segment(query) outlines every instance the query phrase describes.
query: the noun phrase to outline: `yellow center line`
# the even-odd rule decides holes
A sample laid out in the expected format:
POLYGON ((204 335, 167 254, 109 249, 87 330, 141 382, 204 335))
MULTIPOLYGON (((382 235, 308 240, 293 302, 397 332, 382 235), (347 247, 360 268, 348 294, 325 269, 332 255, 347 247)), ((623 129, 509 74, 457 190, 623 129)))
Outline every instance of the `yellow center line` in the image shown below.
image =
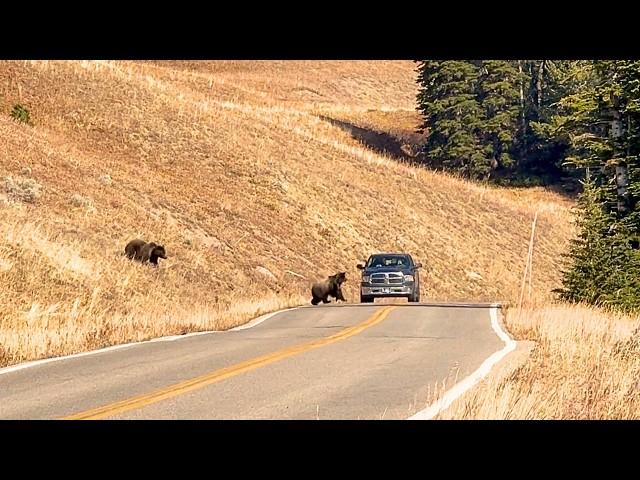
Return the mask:
POLYGON ((216 370, 210 373, 160 389, 154 392, 144 394, 62 418, 66 420, 100 419, 143 407, 198 389, 264 366, 283 359, 348 338, 357 334, 383 321, 395 306, 389 306, 381 309, 364 322, 347 328, 333 335, 290 347, 257 357, 231 366, 216 370))

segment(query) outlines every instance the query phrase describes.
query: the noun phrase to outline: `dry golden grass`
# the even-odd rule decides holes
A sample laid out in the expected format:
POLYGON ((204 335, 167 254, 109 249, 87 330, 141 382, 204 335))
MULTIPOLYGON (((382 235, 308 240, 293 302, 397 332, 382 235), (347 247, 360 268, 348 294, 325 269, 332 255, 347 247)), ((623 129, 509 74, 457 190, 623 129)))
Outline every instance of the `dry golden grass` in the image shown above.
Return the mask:
POLYGON ((518 340, 531 340, 537 343, 529 360, 505 378, 490 376, 469 394, 463 397, 440 415, 441 419, 640 419, 640 319, 587 307, 558 304, 549 304, 531 309, 509 309, 506 316, 506 326, 518 340))
POLYGON ((347 270, 347 299, 357 301, 357 263, 375 251, 405 249, 425 264, 422 298, 444 300, 516 300, 527 252, 531 222, 536 211, 540 212, 535 242, 533 286, 547 299, 559 280, 558 261, 572 233, 568 211, 571 202, 545 190, 494 189, 399 162, 373 151, 326 117, 352 122, 409 139, 416 125, 414 64, 410 62, 110 62, 0 61, 0 294, 0 365, 157 336, 197 330, 229 328, 260 313, 308 301, 310 283, 338 270, 347 270), (157 270, 129 262, 120 256, 126 242, 135 237, 165 244, 169 257, 157 270), (4 190, 7 176, 39 194, 24 201, 4 190), (16 102, 29 107, 33 126, 16 123, 7 114, 16 102), (265 276, 258 267, 267 268, 273 277, 265 276))

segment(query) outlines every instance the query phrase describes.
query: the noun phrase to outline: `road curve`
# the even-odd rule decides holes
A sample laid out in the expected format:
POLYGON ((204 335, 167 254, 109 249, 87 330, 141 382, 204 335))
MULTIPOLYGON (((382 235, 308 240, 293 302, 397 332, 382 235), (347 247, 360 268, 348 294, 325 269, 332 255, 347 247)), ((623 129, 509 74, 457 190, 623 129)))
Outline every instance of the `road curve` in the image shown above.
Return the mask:
POLYGON ((190 336, 174 341, 146 342, 123 348, 63 359, 16 370, 0 369, 0 419, 405 419, 426 408, 433 399, 434 388, 449 387, 473 372, 489 357, 505 346, 492 327, 489 305, 378 305, 341 305, 308 306, 279 313, 249 328, 190 336))

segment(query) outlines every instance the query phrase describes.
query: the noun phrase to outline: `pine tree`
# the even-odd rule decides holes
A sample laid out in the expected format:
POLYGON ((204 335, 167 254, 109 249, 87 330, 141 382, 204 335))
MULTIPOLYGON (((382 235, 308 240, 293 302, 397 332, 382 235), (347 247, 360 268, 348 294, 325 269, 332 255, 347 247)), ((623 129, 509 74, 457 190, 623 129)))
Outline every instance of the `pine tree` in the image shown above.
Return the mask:
POLYGON ((573 266, 565 273, 561 297, 568 300, 615 306, 627 310, 640 310, 640 256, 637 239, 640 231, 640 211, 637 200, 640 189, 640 171, 638 159, 640 152, 639 108, 640 102, 640 61, 597 61, 592 64, 591 81, 586 88, 564 98, 561 103, 570 113, 564 117, 561 128, 570 138, 571 151, 568 160, 575 165, 593 167, 597 173, 592 183, 587 183, 578 206, 581 213, 579 237, 574 244, 570 256, 573 266))
POLYGON ((532 176, 557 178, 563 174, 571 173, 564 166, 570 140, 561 130, 571 112, 562 102, 566 98, 588 88, 592 72, 592 62, 586 61, 547 60, 524 61, 528 87, 526 98, 524 127, 522 131, 519 170, 532 176))
POLYGON ((576 225, 579 231, 577 238, 572 241, 570 251, 567 257, 570 263, 568 270, 563 272, 563 288, 557 291, 562 299, 576 302, 599 303, 601 292, 601 286, 605 277, 609 274, 609 256, 608 231, 610 219, 602 207, 602 192, 593 177, 588 177, 583 183, 583 191, 579 197, 576 212, 576 225))
POLYGON ((579 199, 577 211, 577 225, 580 231, 578 237, 573 241, 568 258, 570 262, 570 268, 563 272, 563 288, 556 291, 563 300, 613 307, 628 311, 637 311, 640 307, 640 255, 638 251, 631 248, 624 232, 611 233, 612 215, 603 208, 602 190, 593 179, 588 178, 584 184, 584 190, 579 199))
POLYGON ((640 154, 640 108, 640 92, 638 88, 640 81, 640 62, 618 61, 592 61, 591 79, 583 89, 565 97, 559 103, 567 113, 559 121, 557 116, 555 121, 560 124, 558 130, 567 136, 570 146, 569 154, 566 159, 567 163, 580 167, 589 167, 598 172, 604 193, 603 201, 609 211, 617 213, 614 222, 624 222, 627 229, 636 230, 640 227, 640 217, 637 212, 636 203, 640 189, 640 172, 638 158, 640 154), (619 185, 621 172, 626 178, 626 193, 623 185, 619 185))
POLYGON ((481 133, 481 141, 487 154, 490 158, 493 169, 501 168, 512 169, 516 167, 517 159, 515 151, 519 133, 522 127, 522 116, 524 105, 523 98, 521 98, 521 88, 523 81, 523 73, 519 72, 518 61, 484 60, 481 64, 481 74, 478 84, 478 100, 484 110, 484 121, 481 133))
POLYGON ((457 171, 474 178, 488 178, 494 172, 511 175, 511 181, 548 176, 557 176, 570 169, 591 171, 577 206, 579 234, 571 246, 560 295, 565 300, 615 306, 626 310, 640 310, 640 61, 479 60, 475 61, 442 61, 422 62, 419 69, 419 108, 425 118, 422 128, 428 131, 427 151, 431 165, 457 171))
POLYGON ((470 177, 479 178, 485 177, 491 169, 491 161, 480 141, 480 134, 484 126, 484 117, 483 110, 476 97, 477 85, 480 69, 476 63, 469 61, 423 61, 419 67, 419 80, 418 107, 425 118, 421 128, 428 131, 428 138, 425 150, 430 164, 435 167, 441 167, 460 172, 470 177))
POLYGON ((453 170, 474 178, 487 178, 498 169, 501 177, 559 176, 568 144, 567 139, 558 133, 555 114, 560 108, 560 100, 574 91, 579 82, 582 62, 538 60, 479 60, 475 61, 420 61, 418 80, 419 84, 418 107, 423 115, 422 131, 426 130, 429 134, 425 151, 432 166, 453 170))

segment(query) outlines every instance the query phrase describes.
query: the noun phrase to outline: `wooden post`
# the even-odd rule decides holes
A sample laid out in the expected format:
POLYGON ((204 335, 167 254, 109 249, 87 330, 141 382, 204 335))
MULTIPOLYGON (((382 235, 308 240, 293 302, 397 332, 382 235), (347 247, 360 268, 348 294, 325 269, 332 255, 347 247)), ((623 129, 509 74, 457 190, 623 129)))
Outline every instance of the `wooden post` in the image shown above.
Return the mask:
MULTIPOLYGON (((525 268, 522 281, 520 298, 519 303, 520 310, 522 307, 527 276, 530 271, 531 267, 532 256, 533 250, 533 243, 538 215, 539 211, 536 211, 532 225, 531 235, 530 239, 529 246, 525 268)), ((530 284, 530 291, 531 289, 531 282, 530 284)))
POLYGON ((532 229, 532 236, 530 240, 529 266, 528 294, 527 299, 529 305, 531 304, 532 286, 532 279, 533 263, 534 241, 533 231, 535 230, 535 225, 537 218, 537 211, 534 220, 534 225, 532 229))

